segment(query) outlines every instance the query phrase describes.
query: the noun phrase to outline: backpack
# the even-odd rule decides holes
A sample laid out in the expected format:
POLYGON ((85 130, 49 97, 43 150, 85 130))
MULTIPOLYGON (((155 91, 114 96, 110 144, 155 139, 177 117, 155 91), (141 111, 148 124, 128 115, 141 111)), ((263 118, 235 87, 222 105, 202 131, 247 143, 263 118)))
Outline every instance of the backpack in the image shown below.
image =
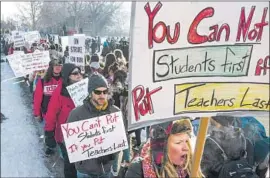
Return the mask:
POLYGON ((236 160, 232 160, 228 159, 228 158, 222 147, 212 138, 209 136, 206 138, 208 139, 215 143, 220 150, 221 150, 223 159, 224 159, 224 162, 219 170, 218 174, 218 178, 259 178, 258 174, 257 176, 252 166, 248 163, 247 159, 242 157, 236 160))
POLYGON ((219 174, 218 178, 259 178, 259 177, 253 170, 252 166, 250 166, 245 158, 242 158, 238 160, 229 160, 225 161, 225 162, 222 167, 219 173, 219 174))
POLYGON ((234 120, 233 124, 235 127, 239 127, 243 129, 245 136, 251 141, 254 146, 255 144, 255 142, 259 140, 264 140, 262 139, 267 138, 265 128, 256 118, 252 117, 241 117, 234 120))

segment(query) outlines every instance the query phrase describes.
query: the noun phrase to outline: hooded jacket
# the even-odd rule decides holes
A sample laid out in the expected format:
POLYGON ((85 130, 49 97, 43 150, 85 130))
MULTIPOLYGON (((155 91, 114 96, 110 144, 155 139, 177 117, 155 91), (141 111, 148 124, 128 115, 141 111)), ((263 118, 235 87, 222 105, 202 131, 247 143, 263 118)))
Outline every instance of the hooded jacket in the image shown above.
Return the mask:
MULTIPOLYGON (((84 101, 83 105, 78 107, 71 111, 67 123, 69 123, 84 120, 91 118, 93 118, 104 115, 120 111, 120 109, 113 105, 113 101, 109 101, 108 106, 105 110, 97 110, 95 106, 91 103, 90 104, 90 99, 88 96, 84 101)), ((100 175, 104 173, 103 168, 106 173, 110 171, 111 167, 115 158, 116 153, 113 154, 104 156, 83 161, 76 162, 75 165, 77 170, 82 173, 87 174, 93 174, 100 175)))
POLYGON ((47 82, 42 79, 39 79, 36 85, 35 91, 34 94, 34 116, 40 116, 44 117, 46 114, 48 105, 51 98, 53 92, 57 87, 57 86, 62 84, 62 80, 61 78, 57 78, 53 77, 47 82))
POLYGON ((61 130, 61 124, 67 123, 66 122, 68 117, 72 109, 76 108, 75 107, 74 103, 69 94, 66 88, 69 84, 69 76, 72 71, 76 68, 80 69, 73 64, 64 64, 63 68, 62 69, 62 77, 63 83, 56 88, 52 95, 51 100, 48 107, 48 111, 46 115, 45 131, 55 131, 55 139, 57 143, 62 143, 63 141, 63 136, 61 130))

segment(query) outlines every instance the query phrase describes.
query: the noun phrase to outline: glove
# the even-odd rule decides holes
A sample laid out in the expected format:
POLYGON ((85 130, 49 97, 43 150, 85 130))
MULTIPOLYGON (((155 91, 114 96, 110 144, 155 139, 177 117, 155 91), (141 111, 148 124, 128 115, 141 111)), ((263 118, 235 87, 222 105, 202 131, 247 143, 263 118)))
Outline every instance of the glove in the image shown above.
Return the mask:
POLYGON ((47 147, 51 148, 55 148, 56 146, 56 142, 54 136, 54 131, 45 131, 45 143, 47 147))
POLYGON ((42 117, 40 116, 35 116, 35 120, 39 121, 37 122, 42 122, 42 117))

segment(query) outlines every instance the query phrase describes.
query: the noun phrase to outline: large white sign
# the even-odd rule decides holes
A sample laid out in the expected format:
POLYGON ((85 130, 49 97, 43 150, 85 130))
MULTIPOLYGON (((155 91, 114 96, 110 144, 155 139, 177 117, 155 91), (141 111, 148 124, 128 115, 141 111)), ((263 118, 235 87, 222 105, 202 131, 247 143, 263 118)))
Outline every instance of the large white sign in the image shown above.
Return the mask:
POLYGON ((71 63, 75 64, 75 65, 80 67, 82 71, 84 71, 85 63, 84 54, 85 56, 85 36, 69 36, 68 47, 69 45, 69 61, 67 62, 71 63))
POLYGON ((48 51, 44 51, 40 52, 41 51, 35 51, 34 53, 24 54, 16 53, 18 54, 8 55, 7 58, 9 61, 9 63, 16 77, 21 77, 31 73, 35 71, 41 70, 45 70, 48 68, 50 60, 49 53, 48 51))
POLYGON ((129 130, 170 119, 179 118, 179 116, 210 116, 224 112, 252 112, 269 114, 269 73, 270 68, 269 49, 269 2, 266 2, 172 2, 134 2, 132 7, 131 42, 131 80, 129 101, 130 111, 129 130))
POLYGON ((121 111, 110 114, 75 122, 63 124, 61 126, 62 131, 69 158, 70 163, 81 161, 89 159, 96 158, 118 152, 128 148, 128 144, 121 111))
POLYGON ((81 106, 83 104, 83 100, 88 96, 88 78, 86 78, 82 80, 71 85, 67 87, 67 89, 75 105, 75 107, 81 106))

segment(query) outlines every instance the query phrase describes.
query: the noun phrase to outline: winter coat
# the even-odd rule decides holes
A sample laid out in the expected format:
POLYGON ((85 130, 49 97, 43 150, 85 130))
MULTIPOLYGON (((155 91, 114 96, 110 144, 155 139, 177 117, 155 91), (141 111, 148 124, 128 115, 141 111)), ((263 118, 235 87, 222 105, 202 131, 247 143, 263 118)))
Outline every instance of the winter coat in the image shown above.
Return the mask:
POLYGON ((46 131, 55 131, 55 139, 57 143, 62 143, 63 141, 63 136, 61 130, 61 124, 67 123, 66 122, 68 117, 71 111, 71 110, 75 108, 74 102, 73 101, 69 95, 66 88, 62 85, 59 85, 55 90, 52 95, 50 102, 48 106, 48 110, 46 114, 45 132, 46 131))
POLYGON ((14 53, 14 48, 12 47, 10 47, 8 51, 8 55, 10 55, 14 53))
POLYGON ((53 92, 56 88, 57 86, 62 84, 62 80, 63 79, 59 78, 52 77, 50 81, 46 82, 44 79, 39 79, 36 86, 34 94, 34 103, 33 107, 34 116, 42 116, 44 117, 47 111, 47 109, 51 96, 53 92), (43 83, 42 81, 43 80, 43 83))
MULTIPOLYGON (((90 103, 90 99, 88 96, 84 101, 83 105, 78 107, 71 111, 67 123, 79 121, 84 120, 91 118, 93 118, 104 115, 120 111, 120 109, 115 106, 114 106, 112 102, 109 102, 107 109, 101 111, 97 110, 94 105, 90 103)), ((110 170, 113 163, 116 158, 117 153, 116 153, 108 155, 97 158, 89 159, 84 161, 80 161, 75 163, 76 169, 80 172, 86 174, 92 174, 99 175, 103 174, 103 168, 106 173, 111 171, 110 170)))

